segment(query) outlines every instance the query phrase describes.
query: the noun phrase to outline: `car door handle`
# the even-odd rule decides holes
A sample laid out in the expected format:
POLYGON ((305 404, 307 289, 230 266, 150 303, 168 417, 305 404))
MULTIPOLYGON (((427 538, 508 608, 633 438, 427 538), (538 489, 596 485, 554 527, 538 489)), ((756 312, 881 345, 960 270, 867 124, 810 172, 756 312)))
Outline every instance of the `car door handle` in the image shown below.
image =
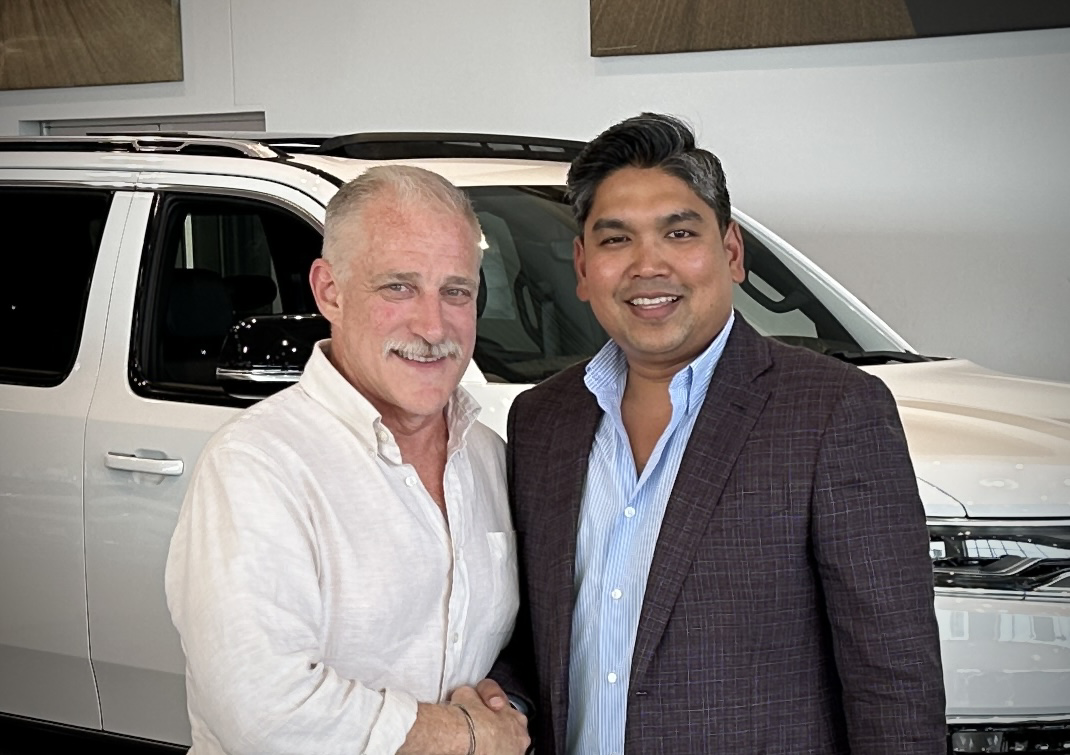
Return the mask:
POLYGON ((133 455, 114 452, 107 452, 104 464, 109 468, 117 470, 169 476, 177 476, 182 474, 184 470, 184 462, 180 459, 158 459, 139 457, 133 455))

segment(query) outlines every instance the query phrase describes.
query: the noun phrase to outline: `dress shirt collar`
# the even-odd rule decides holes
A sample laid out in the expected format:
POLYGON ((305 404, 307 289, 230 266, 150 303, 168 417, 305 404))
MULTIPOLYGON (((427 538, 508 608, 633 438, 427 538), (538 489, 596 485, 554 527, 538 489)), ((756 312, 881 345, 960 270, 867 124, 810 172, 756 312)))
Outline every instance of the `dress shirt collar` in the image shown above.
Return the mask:
MULTIPOLYGON (((329 359, 330 338, 316 343, 299 382, 304 391, 346 425, 362 443, 375 450, 383 457, 395 463, 402 463, 400 453, 392 432, 383 424, 381 414, 336 368, 329 359)), ((480 404, 463 388, 458 386, 450 397, 447 407, 448 454, 463 447, 465 436, 480 414, 480 404)))
MULTIPOLYGON (((735 313, 733 309, 724 327, 708 347, 689 364, 675 375, 670 383, 670 394, 681 392, 686 398, 687 413, 691 414, 699 409, 704 401, 713 372, 723 352, 735 319, 735 313)), ((592 359, 586 368, 585 383, 588 389, 596 398, 603 411, 607 411, 610 406, 619 408, 626 384, 628 367, 626 356, 616 343, 611 340, 592 359)))

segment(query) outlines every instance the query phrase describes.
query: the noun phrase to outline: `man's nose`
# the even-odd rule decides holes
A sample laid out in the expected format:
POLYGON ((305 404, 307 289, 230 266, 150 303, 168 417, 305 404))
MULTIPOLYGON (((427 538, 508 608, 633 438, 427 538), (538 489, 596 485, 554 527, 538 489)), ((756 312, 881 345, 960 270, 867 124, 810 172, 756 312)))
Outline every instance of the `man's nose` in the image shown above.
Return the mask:
POLYGON ((668 272, 667 262, 662 244, 656 239, 639 237, 632 245, 632 257, 631 272, 634 277, 646 278, 664 275, 668 272))
POLYGON ((445 339, 445 329, 442 309, 443 303, 437 293, 422 293, 417 304, 412 323, 413 333, 431 344, 439 343, 445 339))

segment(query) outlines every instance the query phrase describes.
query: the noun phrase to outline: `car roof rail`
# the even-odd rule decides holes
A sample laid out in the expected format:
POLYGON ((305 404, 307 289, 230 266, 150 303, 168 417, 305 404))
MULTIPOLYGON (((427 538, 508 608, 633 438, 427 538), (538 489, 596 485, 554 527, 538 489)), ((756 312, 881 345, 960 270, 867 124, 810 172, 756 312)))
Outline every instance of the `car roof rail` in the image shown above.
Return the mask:
POLYGON ((319 147, 309 152, 313 154, 375 160, 435 158, 502 158, 555 161, 570 161, 578 155, 586 143, 569 140, 507 135, 465 133, 368 132, 331 137, 323 140, 319 147))
POLYGON ((127 134, 105 134, 63 137, 0 137, 0 151, 40 151, 165 153, 191 155, 244 157, 275 159, 281 155, 269 145, 253 140, 201 136, 185 134, 127 134))

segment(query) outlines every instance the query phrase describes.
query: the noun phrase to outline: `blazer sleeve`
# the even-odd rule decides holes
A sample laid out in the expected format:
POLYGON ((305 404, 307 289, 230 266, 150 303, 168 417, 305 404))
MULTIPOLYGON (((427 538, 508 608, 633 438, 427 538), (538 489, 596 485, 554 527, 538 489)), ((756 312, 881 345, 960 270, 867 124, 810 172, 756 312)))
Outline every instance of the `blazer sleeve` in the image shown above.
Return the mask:
MULTIPOLYGON (((518 583, 520 587, 520 596, 519 608, 512 637, 497 659, 488 676, 497 682, 510 697, 524 704, 527 710, 522 710, 531 721, 536 713, 535 698, 534 651, 525 559, 523 549, 524 545, 522 533, 518 531, 518 583)), ((514 428, 518 407, 515 401, 508 415, 506 461, 510 508, 515 527, 519 522, 516 506, 517 498, 514 487, 516 483, 515 438, 514 428)))
POLYGON ((852 754, 881 755, 909 752, 915 755, 946 755, 947 737, 939 633, 934 611, 933 576, 924 511, 894 398, 882 382, 861 372, 851 377, 823 433, 815 478, 811 536, 817 569, 824 596, 852 754))

